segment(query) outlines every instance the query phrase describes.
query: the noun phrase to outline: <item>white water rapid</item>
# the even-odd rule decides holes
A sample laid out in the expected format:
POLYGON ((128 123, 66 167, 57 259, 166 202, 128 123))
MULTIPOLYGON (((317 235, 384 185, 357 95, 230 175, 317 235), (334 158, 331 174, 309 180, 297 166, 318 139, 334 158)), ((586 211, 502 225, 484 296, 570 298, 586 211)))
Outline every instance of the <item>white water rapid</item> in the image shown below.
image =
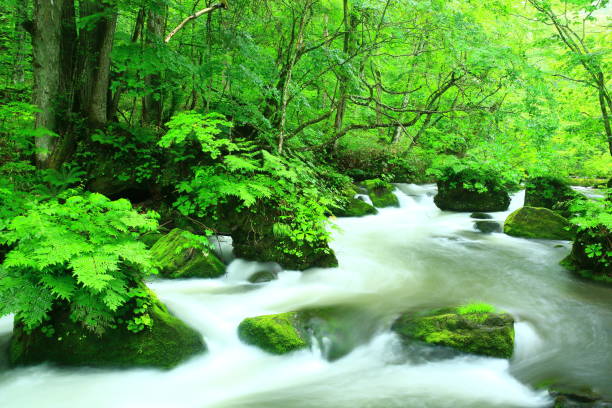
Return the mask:
MULTIPOLYGON (((484 234, 477 231, 467 213, 443 213, 432 204, 436 186, 397 185, 401 208, 383 209, 376 216, 337 219, 332 246, 339 258, 340 268, 280 272, 278 280, 262 284, 248 284, 247 277, 257 270, 257 264, 236 259, 229 267, 227 276, 214 280, 155 281, 150 285, 175 314, 202 333, 210 350, 170 371, 144 369, 124 370, 62 369, 44 366, 7 370, 0 361, 0 408, 230 408, 430 408, 551 407, 547 392, 534 390, 536 383, 550 379, 590 385, 608 397, 612 397, 612 289, 576 279, 557 264, 569 251, 568 242, 516 239, 500 233, 484 234), (434 358, 421 349, 406 349, 388 328, 399 312, 460 304, 472 301, 484 301, 511 313, 516 319, 516 353, 510 361, 469 355, 434 358), (355 347, 346 356, 331 362, 325 358, 325 347, 275 357, 240 342, 235 330, 244 317, 295 310, 312 306, 336 306, 346 309, 356 331, 355 347)), ((0 319, 0 346, 5 347, 11 332, 11 318, 0 319)), ((523 196, 517 193, 510 209, 521 207, 523 196)), ((491 214, 502 223, 507 213, 491 214)))

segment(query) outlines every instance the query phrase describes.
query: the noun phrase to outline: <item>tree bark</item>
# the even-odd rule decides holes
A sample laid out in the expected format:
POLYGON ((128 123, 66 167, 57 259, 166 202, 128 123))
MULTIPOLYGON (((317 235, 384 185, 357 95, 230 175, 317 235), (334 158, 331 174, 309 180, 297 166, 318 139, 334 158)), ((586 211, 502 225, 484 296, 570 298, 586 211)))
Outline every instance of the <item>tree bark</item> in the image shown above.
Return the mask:
POLYGON ((33 65, 34 83, 33 102, 39 109, 36 115, 36 127, 48 130, 44 135, 36 138, 37 159, 38 165, 44 167, 52 152, 54 133, 57 128, 57 106, 59 102, 60 81, 62 64, 61 63, 62 17, 64 9, 70 1, 66 0, 49 1, 43 0, 36 0, 34 7, 34 29, 32 33, 33 55, 33 65))
POLYGON ((91 128, 98 128, 104 126, 107 122, 108 91, 110 78, 110 59, 117 20, 117 12, 111 4, 104 2, 88 0, 80 2, 80 12, 81 18, 99 15, 95 22, 81 30, 79 49, 81 79, 79 83, 80 89, 80 107, 91 128))
MULTIPOLYGON (((161 126, 163 106, 162 93, 160 88, 161 84, 161 70, 146 76, 145 80, 149 93, 144 97, 143 104, 143 124, 153 126, 161 126)), ((146 46, 153 49, 162 45, 163 41, 165 17, 165 12, 156 10, 149 10, 147 14, 146 33, 146 46)))

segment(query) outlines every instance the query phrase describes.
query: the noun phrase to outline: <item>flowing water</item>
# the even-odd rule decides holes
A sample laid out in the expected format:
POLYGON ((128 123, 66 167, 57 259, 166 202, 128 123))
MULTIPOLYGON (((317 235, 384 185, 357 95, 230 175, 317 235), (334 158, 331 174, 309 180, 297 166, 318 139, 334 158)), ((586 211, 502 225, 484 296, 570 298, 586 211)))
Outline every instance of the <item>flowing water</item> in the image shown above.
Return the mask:
MULTIPOLYGON (((217 280, 155 281, 150 285, 175 314, 203 333, 210 351, 170 371, 66 369, 41 366, 0 371, 0 408, 54 407, 121 408, 204 408, 239 407, 286 408, 547 407, 552 405, 546 392, 535 390, 535 384, 550 379, 591 386, 608 397, 612 397, 612 289, 576 279, 557 264, 569 252, 569 242, 515 239, 500 233, 484 234, 475 230, 469 214, 441 212, 433 205, 434 186, 398 185, 401 208, 384 209, 376 216, 337 219, 333 245, 340 263, 340 268, 280 272, 278 280, 263 284, 249 284, 246 279, 261 265, 236 259, 229 267, 227 275, 217 280), (517 321, 515 355, 510 361, 469 355, 436 356, 423 347, 406 348, 388 328, 400 312, 465 303, 472 301, 485 301, 511 313, 517 321), (273 356, 239 342, 235 329, 244 317, 329 305, 345 312, 345 320, 353 327, 352 351, 333 362, 326 358, 327 345, 282 356, 273 356)), ((11 331, 10 318, 0 319, 0 343, 6 343, 11 331)), ((510 210, 522 206, 523 197, 517 193, 510 210)), ((502 223, 508 212, 492 214, 502 223)))

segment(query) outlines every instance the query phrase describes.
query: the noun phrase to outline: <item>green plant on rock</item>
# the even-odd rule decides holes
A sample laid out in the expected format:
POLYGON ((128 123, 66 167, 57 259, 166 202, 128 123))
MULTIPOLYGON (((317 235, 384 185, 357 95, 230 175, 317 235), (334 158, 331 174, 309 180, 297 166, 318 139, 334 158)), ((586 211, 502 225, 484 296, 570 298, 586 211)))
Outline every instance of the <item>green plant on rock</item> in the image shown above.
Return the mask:
POLYGON ((572 202, 570 209, 575 216, 570 220, 577 230, 577 236, 573 248, 571 257, 577 269, 592 278, 612 282, 612 202, 608 200, 581 200, 577 199, 572 202))
POLYGON ((460 181, 464 190, 482 193, 492 190, 497 190, 518 191, 522 173, 511 167, 507 163, 490 161, 480 161, 469 157, 461 159, 454 156, 442 156, 432 164, 432 166, 427 172, 427 174, 434 177, 439 181, 444 182, 448 182, 451 188, 457 187, 455 184, 460 181))
POLYGON ((174 206, 183 214, 218 219, 218 210, 225 205, 232 205, 231 211, 247 216, 257 213, 262 203, 274 209, 275 214, 272 221, 279 250, 291 255, 303 256, 301 247, 321 242, 327 243, 330 235, 326 228, 328 209, 333 200, 320 191, 317 173, 300 157, 281 157, 259 148, 251 142, 237 139, 232 141, 222 129, 232 125, 217 114, 209 115, 187 112, 178 115, 168 123, 170 130, 160 141, 160 146, 175 149, 176 160, 193 162, 190 178, 178 184, 179 197, 174 206), (197 146, 200 151, 189 160, 187 146, 197 146))
POLYGON ((23 215, 14 216, 0 231, 0 244, 8 246, 10 250, 0 268, 0 315, 14 313, 17 320, 24 325, 26 330, 31 330, 45 323, 51 311, 57 307, 68 307, 71 319, 92 331, 100 333, 119 324, 117 316, 128 316, 126 324, 131 331, 139 331, 148 326, 146 297, 137 287, 145 276, 155 272, 145 245, 137 240, 139 234, 157 229, 156 213, 138 214, 127 200, 112 201, 100 194, 81 194, 77 191, 68 190, 56 198, 31 204, 25 207, 23 215))

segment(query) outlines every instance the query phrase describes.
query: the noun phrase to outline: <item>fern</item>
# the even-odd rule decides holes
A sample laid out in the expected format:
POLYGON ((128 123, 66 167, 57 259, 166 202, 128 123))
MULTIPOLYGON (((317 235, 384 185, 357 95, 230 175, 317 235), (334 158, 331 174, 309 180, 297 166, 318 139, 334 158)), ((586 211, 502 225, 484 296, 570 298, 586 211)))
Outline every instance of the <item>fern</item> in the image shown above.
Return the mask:
POLYGON ((30 206, 23 215, 14 217, 0 232, 0 244, 9 245, 12 249, 0 267, 0 315, 14 313, 30 330, 40 325, 56 305, 62 304, 69 305, 72 319, 78 321, 91 330, 99 332, 115 324, 115 312, 132 298, 128 291, 146 275, 155 272, 145 245, 135 240, 141 233, 157 230, 156 213, 138 214, 127 200, 113 201, 99 194, 80 194, 73 189, 57 198, 30 206))

